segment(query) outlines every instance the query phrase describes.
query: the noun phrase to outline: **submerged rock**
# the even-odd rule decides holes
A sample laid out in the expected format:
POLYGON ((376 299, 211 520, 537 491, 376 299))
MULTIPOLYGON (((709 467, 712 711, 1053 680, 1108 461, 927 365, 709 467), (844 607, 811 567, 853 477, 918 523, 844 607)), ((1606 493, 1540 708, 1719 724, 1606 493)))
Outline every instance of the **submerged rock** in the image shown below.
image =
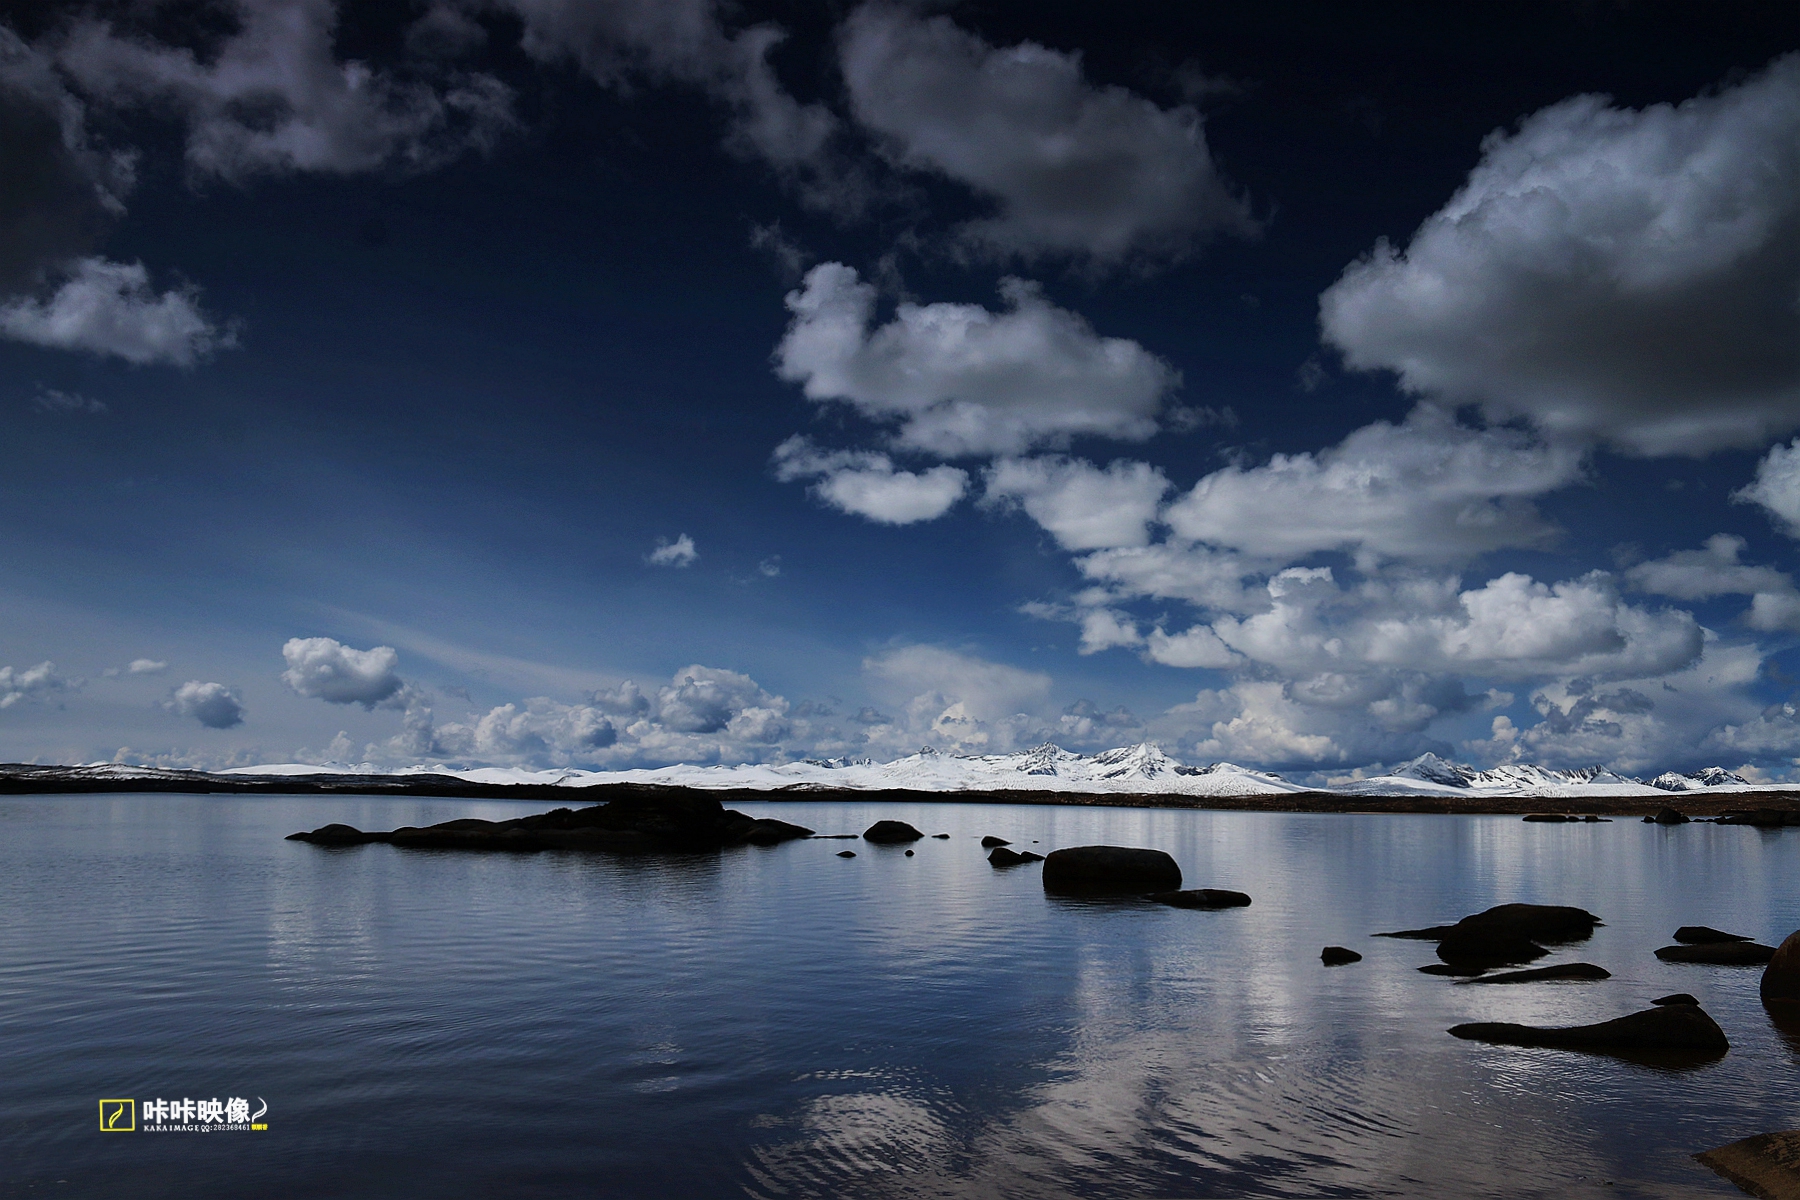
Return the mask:
POLYGON ((1667 962, 1733 966, 1755 966, 1769 963, 1777 952, 1776 948, 1752 942, 1726 942, 1694 945, 1679 945, 1662 947, 1655 951, 1656 957, 1667 962))
POLYGON ((1379 933, 1375 936, 1437 941, 1438 955, 1445 963, 1475 973, 1481 969, 1522 964, 1545 956, 1548 952, 1538 941, 1561 942, 1585 939, 1600 922, 1595 915, 1577 907, 1515 903, 1500 905, 1464 918, 1453 925, 1379 933))
POLYGON ((1792 1003, 1800 1004, 1800 930, 1785 938, 1764 970, 1760 986, 1761 997, 1765 1003, 1787 1004, 1792 1003))
POLYGON ((1745 825, 1766 828, 1778 828, 1788 825, 1800 824, 1800 813, 1786 811, 1779 809, 1764 808, 1751 811, 1734 813, 1719 817, 1715 823, 1723 825, 1745 825))
POLYGON ((1524 822, 1533 823, 1556 823, 1577 822, 1582 819, 1573 815, 1554 813, 1532 813, 1526 815, 1522 818, 1524 822))
POLYGON ((1149 894, 1144 898, 1169 906, 1193 909, 1217 909, 1249 906, 1253 901, 1247 894, 1228 890, 1203 888, 1197 889, 1168 891, 1149 894))
POLYGON ((853 858, 857 856, 855 851, 844 850, 842 851, 836 852, 836 856, 842 858, 853 858))
POLYGON ((1539 1027, 1508 1023, 1481 1022, 1456 1025, 1447 1032, 1461 1039, 1520 1046, 1609 1051, 1676 1051, 1722 1055, 1730 1046, 1721 1028, 1697 1005, 1680 1004, 1654 1007, 1606 1022, 1574 1027, 1539 1027))
POLYGON ((922 839, 925 835, 910 824, 898 820, 884 819, 872 824, 862 835, 863 839, 869 842, 879 844, 900 844, 922 839))
POLYGON ((1005 847, 1011 845, 1010 841, 991 835, 982 837, 980 845, 985 848, 1005 847))
POLYGON ((1036 856, 1030 857, 1011 850, 1004 846, 995 846, 988 857, 988 862, 997 869, 1022 865, 1034 860, 1036 856))
POLYGON ((1461 967, 1442 962, 1424 965, 1416 969, 1420 972, 1432 975, 1468 978, 1480 976, 1485 973, 1485 968, 1477 967, 1461 967))
POLYGON ((1676 825, 1690 822, 1690 818, 1674 808, 1664 807, 1652 816, 1648 816, 1644 818, 1645 823, 1655 823, 1661 825, 1676 825))
POLYGON ((933 835, 931 835, 934 839, 941 840, 948 840, 951 836, 950 834, 941 832, 933 835))
POLYGON ((1161 850, 1107 846, 1085 846, 1060 849, 1052 852, 1045 861, 1043 880, 1045 890, 1058 893, 1121 894, 1173 891, 1181 886, 1181 872, 1174 859, 1161 850))
POLYGON ((1320 959, 1326 967, 1351 964, 1362 960, 1362 955, 1345 947, 1337 946, 1326 946, 1321 952, 1320 959))
POLYGON ((285 840, 294 840, 323 845, 350 845, 388 841, 391 835, 387 833, 362 831, 346 824, 333 823, 308 832, 298 832, 288 835, 285 840))
POLYGON ((1752 941, 1751 936, 1734 934, 1703 926, 1682 926, 1675 931, 1674 938, 1676 942, 1686 944, 1709 944, 1752 941))
POLYGON ((1506 972, 1466 979, 1460 982, 1476 984, 1508 984, 1562 980, 1595 981, 1611 978, 1611 972, 1593 964, 1579 962, 1540 968, 1506 972))
POLYGON ((1677 993, 1654 999, 1650 1003, 1659 1006, 1681 1004, 1694 1005, 1698 1006, 1700 1002, 1697 998, 1688 993, 1677 993))
POLYGON ((1758 1135, 1693 1155, 1696 1160, 1751 1194, 1770 1200, 1800 1200, 1800 1129, 1758 1135))
POLYGON ((913 857, 915 854, 915 850, 908 848, 904 853, 906 857, 913 857))

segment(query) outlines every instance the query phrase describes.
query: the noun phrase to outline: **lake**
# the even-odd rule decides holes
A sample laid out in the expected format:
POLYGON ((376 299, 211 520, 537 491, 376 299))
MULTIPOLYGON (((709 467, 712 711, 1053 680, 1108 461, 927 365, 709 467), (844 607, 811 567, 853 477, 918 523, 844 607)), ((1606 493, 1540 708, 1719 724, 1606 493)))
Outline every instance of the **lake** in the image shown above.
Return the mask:
POLYGON ((1800 832, 1706 825, 1526 824, 1513 817, 1261 814, 1107 808, 770 801, 740 807, 831 833, 856 833, 883 816, 952 836, 903 848, 822 839, 670 858, 326 848, 281 839, 334 820, 373 829, 543 810, 506 803, 382 798, 111 795, 0 798, 0 1193, 9 1196, 655 1196, 660 1197, 1741 1196, 1687 1156, 1757 1132, 1800 1126, 1800 1033, 1777 1030, 1756 997, 1760 970, 1664 964, 1651 955, 1682 924, 1708 924, 1776 943, 1800 924, 1800 832), (1608 982, 1469 987, 1417 972, 1434 948, 1370 933, 1440 923, 1510 900, 1582 906, 1607 924, 1537 965, 1590 960, 1614 972, 1608 982), (1679 1071, 1593 1055, 1467 1044, 1444 1033, 1463 1020, 1581 1023, 1621 1015, 1676 990, 1695 993, 1733 1042, 1715 1064, 1679 1071), (1179 860, 1187 885, 1248 891, 1252 907, 1214 912, 1045 897, 1037 866, 993 870, 977 840, 990 833, 1037 851, 1094 842, 1162 848, 1179 860), (247 1098, 266 1131, 101 1133, 97 1101, 247 1098), (1364 962, 1327 970, 1317 957, 1326 943, 1360 950, 1364 962))

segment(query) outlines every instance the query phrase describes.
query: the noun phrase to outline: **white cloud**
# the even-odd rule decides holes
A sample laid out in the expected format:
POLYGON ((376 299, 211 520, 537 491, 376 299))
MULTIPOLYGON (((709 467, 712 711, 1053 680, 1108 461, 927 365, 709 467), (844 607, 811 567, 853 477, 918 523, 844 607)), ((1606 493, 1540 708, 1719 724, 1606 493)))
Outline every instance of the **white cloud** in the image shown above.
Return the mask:
POLYGON ((104 402, 76 393, 69 393, 47 388, 41 388, 31 401, 32 407, 38 412, 52 414, 75 414, 80 413, 94 415, 106 413, 110 409, 104 402))
POLYGON ((864 660, 863 671, 874 691, 905 714, 888 736, 913 736, 961 752, 981 753, 1010 751, 1023 737, 1044 736, 1044 725, 1032 715, 1048 703, 1052 682, 1050 676, 936 646, 916 645, 894 649, 864 660))
POLYGON ((1146 656, 1152 661, 1168 666, 1188 668, 1224 668, 1240 664, 1242 658, 1227 647, 1209 625, 1197 624, 1182 633, 1170 635, 1159 626, 1148 636, 1146 656))
POLYGON ((1183 600, 1202 608, 1231 612, 1258 612, 1270 606, 1265 589, 1247 586, 1245 580, 1261 571, 1264 565, 1212 547, 1166 542, 1145 546, 1102 550, 1076 558, 1075 564, 1083 575, 1120 596, 1183 600))
POLYGON ((40 700, 50 693, 70 688, 74 683, 57 672, 53 662, 45 661, 33 667, 16 670, 10 666, 0 667, 0 709, 8 708, 25 699, 40 700))
POLYGON ((130 675, 158 674, 166 670, 168 666, 167 662, 145 658, 132 660, 127 669, 130 675))
POLYGON ((1721 533, 1707 539, 1703 549, 1676 552, 1663 559, 1638 564, 1626 572, 1626 580, 1636 590, 1686 600, 1702 599, 1719 595, 1793 591, 1793 584, 1788 576, 1771 568, 1742 564, 1738 558, 1747 544, 1742 537, 1721 533))
POLYGON ((1132 340, 1099 337, 1080 316, 1051 304, 1034 284, 1009 277, 1000 287, 1009 308, 998 314, 976 305, 901 303, 890 323, 871 330, 877 292, 850 267, 835 262, 816 265, 786 301, 794 317, 775 353, 778 376, 801 385, 811 401, 847 403, 873 421, 894 427, 897 445, 945 456, 1021 453, 1037 445, 1061 445, 1077 435, 1142 440, 1155 433, 1157 407, 1180 378, 1169 365, 1132 340))
POLYGON ((443 84, 398 79, 359 62, 338 60, 333 43, 338 12, 332 0, 230 0, 225 9, 236 25, 204 59, 191 49, 116 29, 111 23, 89 18, 76 21, 59 40, 56 60, 91 98, 117 106, 161 104, 180 114, 187 126, 186 158, 193 172, 236 180, 264 172, 309 171, 345 174, 369 171, 391 164, 423 168, 449 161, 472 147, 484 149, 513 122, 510 91, 496 77, 455 72, 443 84))
POLYGON ((1731 495, 1733 500, 1758 504, 1776 520, 1778 526, 1791 537, 1800 538, 1800 438, 1791 444, 1772 446, 1758 465, 1754 481, 1731 495))
POLYGON ((896 468, 887 454, 864 451, 822 451, 801 435, 795 435, 778 446, 773 456, 777 479, 786 482, 817 478, 810 491, 817 499, 843 512, 862 516, 881 524, 901 525, 936 519, 953 507, 967 491, 968 473, 943 464, 917 473, 896 468))
POLYGON ((657 545, 646 558, 647 563, 654 566, 677 568, 685 568, 691 566, 699 557, 694 541, 687 533, 682 533, 672 543, 666 539, 659 539, 657 545))
POLYGON ((1031 42, 996 49, 942 17, 922 19, 905 8, 880 3, 861 6, 846 20, 840 35, 840 61, 853 111, 897 165, 951 178, 997 206, 996 215, 964 224, 958 232, 966 244, 1002 254, 1075 256, 1105 265, 1133 258, 1180 258, 1205 234, 1254 232, 1245 202, 1224 183, 1206 145, 1200 114, 1191 107, 1164 109, 1122 88, 1093 86, 1084 78, 1079 55, 1061 53, 1031 42))
POLYGON ((219 683, 193 680, 185 683, 174 690, 165 705, 170 711, 180 716, 194 718, 203 726, 214 729, 228 729, 242 724, 245 710, 240 697, 236 692, 219 683))
POLYGON ((1323 333, 1353 368, 1394 370, 1407 390, 1460 403, 1481 403, 1495 419, 1526 417, 1548 434, 1606 441, 1638 455, 1701 454, 1725 446, 1755 446, 1800 424, 1800 313, 1795 306, 1800 230, 1800 56, 1787 56, 1755 76, 1682 103, 1626 111, 1595 95, 1576 96, 1531 115, 1512 133, 1492 133, 1483 144, 1481 161, 1448 204, 1422 224, 1403 251, 1381 242, 1320 297, 1323 333))
POLYGON ((1281 683, 1264 681, 1240 681, 1224 691, 1202 692, 1194 703, 1170 710, 1174 717, 1205 717, 1220 711, 1218 718, 1203 726, 1203 734, 1194 745, 1195 752, 1203 757, 1253 763, 1273 763, 1342 761, 1346 755, 1329 734, 1302 732, 1313 717, 1287 696, 1281 683))
POLYGON ((1470 429, 1434 406, 1420 405, 1399 425, 1379 421, 1352 432, 1339 445, 1314 453, 1278 454, 1259 468, 1228 467, 1207 476, 1169 506, 1162 517, 1180 537, 1286 560, 1323 550, 1350 550, 1364 557, 1440 560, 1461 558, 1504 547, 1540 545, 1555 533, 1528 498, 1568 484, 1580 476, 1582 454, 1568 446, 1546 445, 1514 429, 1470 429))
POLYGON ((1146 463, 1117 461, 1102 469, 1083 461, 1060 458, 1005 459, 986 469, 984 505, 1018 504, 1065 549, 1076 551, 1146 545, 1149 524, 1156 516, 1162 496, 1171 486, 1160 471, 1146 463))
POLYGON ((357 650, 328 637, 295 638, 287 640, 281 652, 289 667, 280 677, 297 694, 335 704, 361 704, 365 709, 399 704, 405 684, 397 673, 398 654, 391 646, 377 646, 369 650, 357 650))
POLYGON ((155 293, 142 263, 125 263, 86 257, 73 264, 49 298, 18 297, 0 305, 0 335, 44 347, 113 355, 135 364, 165 363, 185 367, 235 344, 234 331, 217 326, 198 305, 197 290, 191 287, 155 293))

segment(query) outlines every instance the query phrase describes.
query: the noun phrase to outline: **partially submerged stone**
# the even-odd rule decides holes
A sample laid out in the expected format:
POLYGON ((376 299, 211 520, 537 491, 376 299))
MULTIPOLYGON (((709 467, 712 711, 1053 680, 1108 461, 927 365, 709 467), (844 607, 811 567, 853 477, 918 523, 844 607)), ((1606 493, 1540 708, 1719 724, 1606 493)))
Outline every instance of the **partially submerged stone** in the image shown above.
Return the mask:
POLYGON ((1145 898, 1172 907, 1194 909, 1217 909, 1249 906, 1253 899, 1245 893, 1220 889, 1201 888, 1203 889, 1175 890, 1149 894, 1145 898))
POLYGON ((1453 1037, 1496 1044, 1566 1049, 1627 1052, 1680 1052, 1698 1054, 1722 1054, 1729 1050, 1729 1042, 1720 1027, 1698 1005, 1662 1005, 1597 1024, 1569 1027, 1539 1027, 1508 1023, 1485 1022, 1456 1025, 1448 1031, 1453 1037))
POLYGON ((878 844, 901 844, 922 839, 925 835, 910 824, 899 820, 885 819, 876 822, 863 832, 863 840, 878 844))
POLYGON ((990 849, 997 847, 1003 847, 1012 845, 1010 841, 993 835, 988 835, 981 838, 981 843, 982 847, 990 849))
POLYGON ((1595 915, 1577 907, 1516 903, 1500 905, 1466 917, 1452 925, 1379 933, 1375 936, 1437 941, 1439 956, 1445 963, 1474 974, 1483 969, 1527 963, 1549 953, 1539 942, 1562 942, 1585 939, 1600 922, 1595 915))
POLYGON ((1354 951, 1342 946, 1326 946, 1321 952, 1320 959, 1326 967, 1352 964, 1361 961, 1363 956, 1354 951))
POLYGON ((1052 852, 1045 861, 1043 879, 1046 891, 1071 894, 1138 894, 1177 890, 1182 882, 1180 868, 1172 857, 1161 850, 1107 846, 1085 846, 1060 849, 1052 852))
POLYGON ((1751 1194, 1770 1200, 1800 1200, 1800 1129, 1755 1135, 1693 1156, 1696 1160, 1751 1194))
POLYGON ((1748 935, 1738 935, 1703 926, 1682 926, 1675 931, 1674 940, 1679 943, 1688 944, 1708 944, 1738 942, 1749 942, 1754 939, 1748 935))
POLYGON ((1578 962, 1547 967, 1490 974, 1464 979, 1461 983, 1476 984, 1510 984, 1557 980, 1596 981, 1611 978, 1610 972, 1594 964, 1578 962))
POLYGON ((1653 999, 1651 1003, 1658 1006, 1682 1004, 1699 1006, 1698 998, 1688 993, 1677 993, 1653 999))
POLYGON ((1761 998, 1767 1004, 1800 1004, 1800 930, 1783 940, 1765 968, 1760 985, 1761 998))
POLYGON ((1022 865, 1034 860, 1025 855, 1009 849, 1003 845, 994 847, 988 857, 989 865, 999 868, 1004 868, 1022 865))
POLYGON ((1752 942, 1734 942, 1668 946, 1657 949, 1654 954, 1663 961, 1672 962, 1728 966, 1758 966, 1771 962, 1777 952, 1776 948, 1752 942))

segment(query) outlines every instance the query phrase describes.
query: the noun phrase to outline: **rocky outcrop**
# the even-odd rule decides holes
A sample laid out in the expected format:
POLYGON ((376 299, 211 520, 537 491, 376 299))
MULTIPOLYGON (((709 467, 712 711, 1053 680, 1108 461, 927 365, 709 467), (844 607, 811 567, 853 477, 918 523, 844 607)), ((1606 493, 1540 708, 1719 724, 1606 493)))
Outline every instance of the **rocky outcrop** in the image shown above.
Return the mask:
POLYGON ((904 821, 885 819, 876 822, 863 832, 863 840, 877 844, 902 844, 919 840, 925 836, 922 832, 904 821))
POLYGON ((1800 1129, 1756 1135, 1712 1150, 1694 1154, 1694 1158, 1745 1191, 1768 1200, 1800 1200, 1800 1129))
POLYGON ((1459 1038, 1496 1044, 1614 1052, 1678 1052, 1715 1055, 1727 1052, 1730 1044, 1721 1028, 1698 1005, 1673 1004, 1649 1008, 1611 1021, 1575 1027, 1539 1027, 1508 1023, 1471 1023, 1454 1026, 1447 1032, 1459 1038))
POLYGON ((1752 942, 1730 942, 1667 946, 1657 949, 1654 953, 1659 959, 1668 962, 1729 966, 1756 966, 1769 963, 1777 952, 1776 948, 1752 942))
POLYGON ((1356 952, 1345 947, 1337 946, 1326 946, 1321 952, 1320 958, 1323 964, 1328 967, 1333 966, 1346 965, 1361 961, 1363 956, 1356 952))
POLYGON ((1147 899, 1173 907, 1193 909, 1218 909, 1250 906, 1253 898, 1244 893, 1220 889, 1204 889, 1175 890, 1149 894, 1147 899))
POLYGON ((1170 891, 1180 888, 1181 872, 1173 858, 1161 850, 1107 846, 1085 846, 1055 850, 1045 860, 1043 881, 1046 891, 1065 894, 1139 894, 1170 891))
POLYGON ((1785 938, 1766 967, 1761 980, 1760 993, 1765 1004, 1800 1005, 1800 930, 1785 938))
POLYGON ((812 831, 801 826, 724 809, 716 798, 698 794, 631 796, 583 809, 558 808, 549 812, 497 822, 470 818, 453 820, 426 827, 402 827, 389 832, 364 832, 339 823, 292 835, 288 839, 323 845, 342 845, 378 841, 409 848, 533 851, 549 849, 593 849, 623 851, 701 850, 733 845, 768 844, 812 836, 812 831))
POLYGON ((1681 926, 1674 932, 1674 941, 1684 944, 1710 944, 1753 941, 1750 936, 1734 934, 1703 926, 1681 926))
POLYGON ((1596 981, 1611 978, 1610 972, 1594 964, 1579 962, 1540 968, 1489 974, 1458 981, 1463 984, 1511 984, 1559 980, 1596 981))

